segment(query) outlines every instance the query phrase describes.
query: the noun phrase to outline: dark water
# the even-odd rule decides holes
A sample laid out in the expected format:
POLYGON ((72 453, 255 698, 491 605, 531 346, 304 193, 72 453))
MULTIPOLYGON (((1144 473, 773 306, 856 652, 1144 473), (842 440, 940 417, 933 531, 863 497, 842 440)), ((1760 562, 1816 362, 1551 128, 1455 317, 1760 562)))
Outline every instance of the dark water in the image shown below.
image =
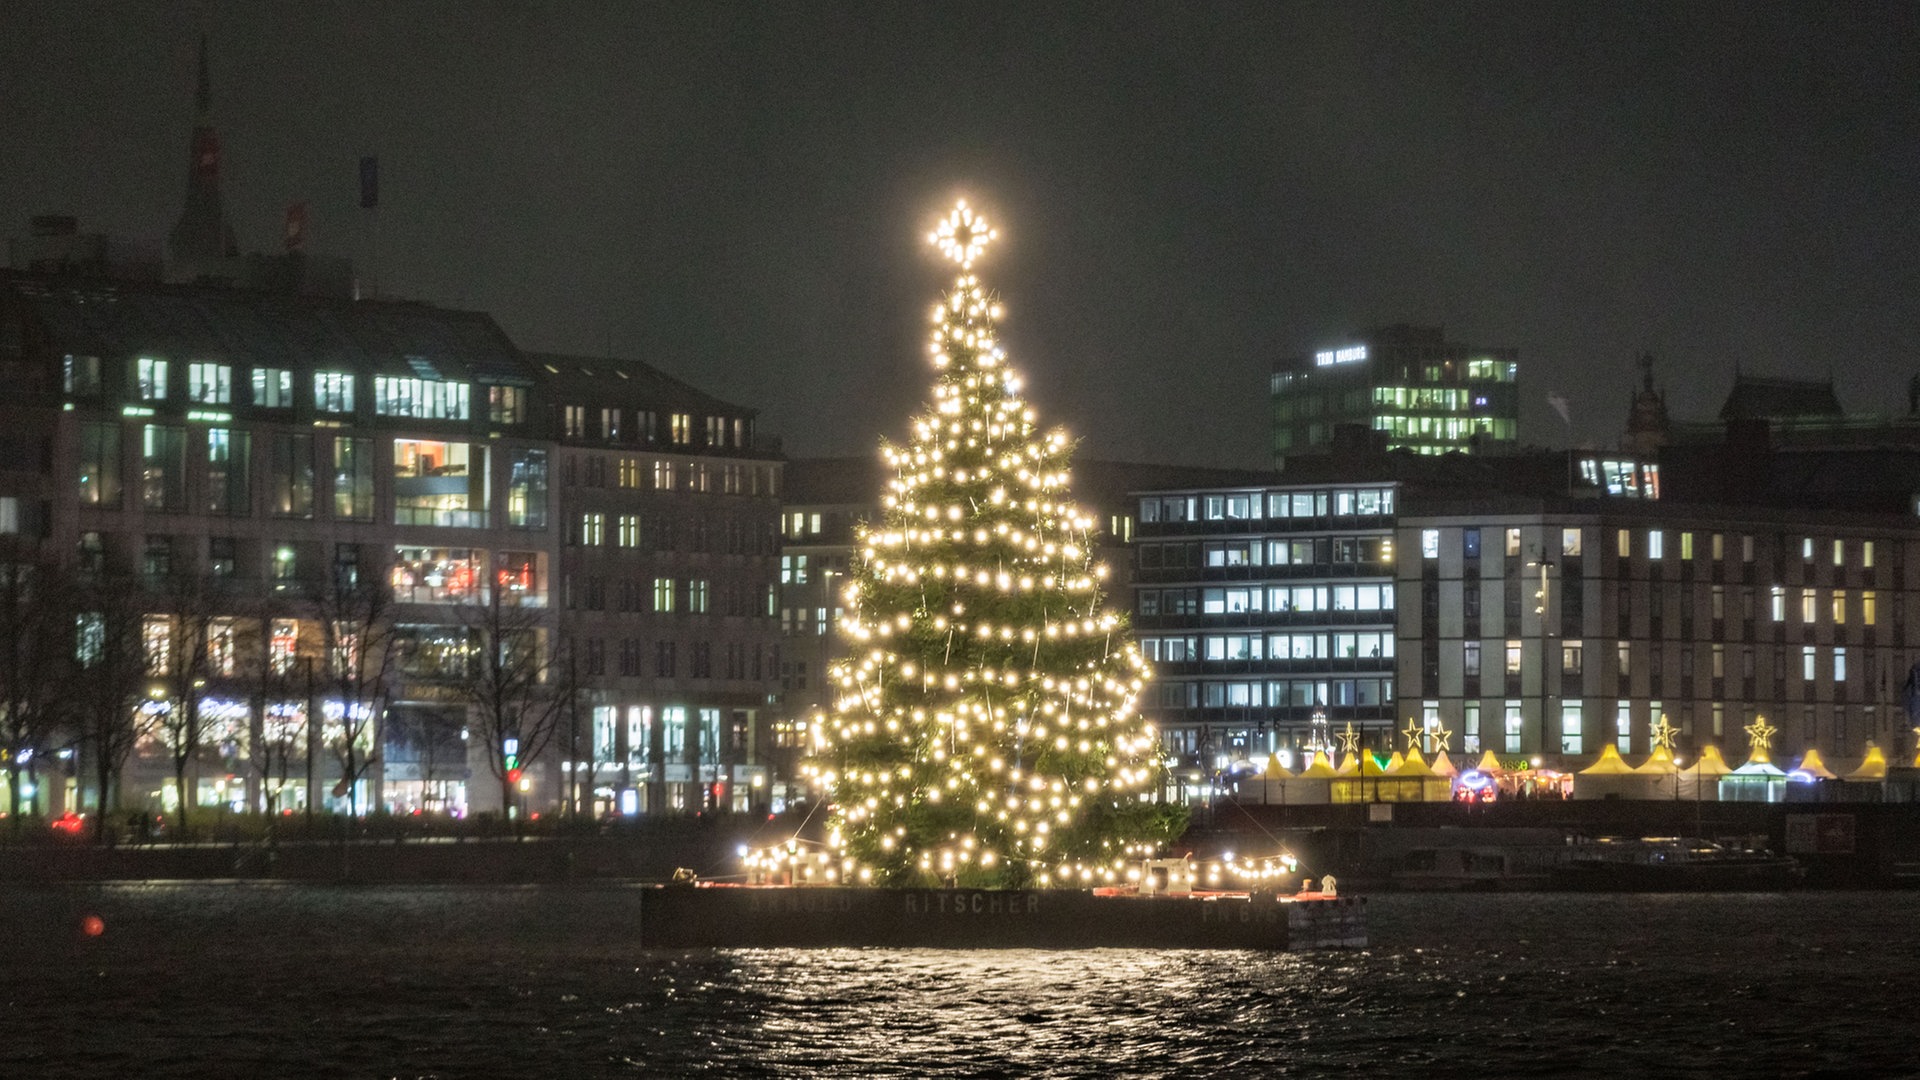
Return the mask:
POLYGON ((1370 901, 1373 948, 1356 953, 799 951, 645 952, 628 945, 634 897, 620 888, 368 888, 206 884, 0 889, 0 1077, 403 1077, 708 1075, 1417 1076, 1920 1076, 1920 894, 1382 896, 1370 901), (106 923, 97 939, 77 929, 90 912, 106 923))

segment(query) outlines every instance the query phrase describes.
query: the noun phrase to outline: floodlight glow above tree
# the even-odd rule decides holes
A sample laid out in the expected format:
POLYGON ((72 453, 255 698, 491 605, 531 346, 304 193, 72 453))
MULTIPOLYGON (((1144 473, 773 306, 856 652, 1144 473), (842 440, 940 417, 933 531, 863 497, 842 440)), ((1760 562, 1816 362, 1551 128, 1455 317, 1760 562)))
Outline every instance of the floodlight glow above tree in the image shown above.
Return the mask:
POLYGON ((909 442, 881 447, 894 475, 882 497, 882 519, 861 529, 840 629, 853 647, 831 670, 832 713, 814 718, 815 752, 807 768, 832 791, 833 876, 894 886, 949 881, 976 886, 1108 884, 1124 879, 1128 859, 1149 853, 1185 828, 1186 810, 1158 801, 1159 739, 1134 706, 1150 674, 1120 612, 1103 606, 1107 568, 1093 559, 1094 521, 1069 495, 1071 441, 1063 431, 1042 432, 994 333, 1003 311, 971 269, 998 233, 962 201, 928 238, 961 272, 934 312, 930 357, 936 373, 931 402, 912 421, 909 442))

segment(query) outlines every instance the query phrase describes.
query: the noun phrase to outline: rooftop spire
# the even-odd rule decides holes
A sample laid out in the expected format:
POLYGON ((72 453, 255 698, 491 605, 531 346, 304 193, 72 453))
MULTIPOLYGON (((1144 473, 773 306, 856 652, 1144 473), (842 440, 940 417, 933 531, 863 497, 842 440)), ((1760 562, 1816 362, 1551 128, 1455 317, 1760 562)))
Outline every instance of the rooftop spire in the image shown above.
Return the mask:
POLYGON ((238 254, 234 233, 225 218, 219 187, 220 149, 210 116, 210 83, 208 38, 203 34, 200 41, 196 95, 196 122, 191 139, 188 177, 182 213, 169 235, 168 254, 173 265, 172 277, 198 278, 213 269, 208 265, 238 254))
POLYGON ((200 38, 198 60, 198 77, 196 95, 197 118, 200 126, 208 126, 210 122, 210 80, 208 60, 208 37, 203 33, 200 38))

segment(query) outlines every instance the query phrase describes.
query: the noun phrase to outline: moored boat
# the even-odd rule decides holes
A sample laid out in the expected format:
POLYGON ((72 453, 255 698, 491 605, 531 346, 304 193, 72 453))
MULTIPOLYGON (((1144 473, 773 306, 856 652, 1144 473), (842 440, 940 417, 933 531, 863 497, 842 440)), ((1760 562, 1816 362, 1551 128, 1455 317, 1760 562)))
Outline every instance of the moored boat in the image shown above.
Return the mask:
POLYGON ((1597 891, 1764 891, 1795 887, 1804 879, 1804 868, 1793 858, 1762 850, 1734 848, 1698 838, 1676 837, 1653 837, 1632 839, 1605 838, 1576 845, 1552 875, 1557 888, 1597 891))

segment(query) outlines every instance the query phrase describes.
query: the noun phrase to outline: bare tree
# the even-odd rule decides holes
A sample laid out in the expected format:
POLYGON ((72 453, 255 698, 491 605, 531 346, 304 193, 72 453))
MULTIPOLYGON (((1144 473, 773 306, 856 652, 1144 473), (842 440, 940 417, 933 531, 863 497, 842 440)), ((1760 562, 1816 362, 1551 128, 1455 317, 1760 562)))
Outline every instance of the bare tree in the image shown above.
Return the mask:
POLYGON ((94 771, 99 813, 95 835, 103 840, 108 814, 120 808, 120 782, 126 761, 138 743, 153 731, 154 717, 142 708, 150 681, 144 638, 146 610, 131 582, 109 580, 74 594, 74 635, 60 639, 72 642, 72 670, 70 714, 86 756, 94 771))
POLYGON ((54 740, 68 701, 63 677, 70 666, 70 646, 73 631, 70 582, 43 567, 24 563, 0 564, 0 751, 4 751, 9 783, 8 812, 16 837, 21 826, 23 771, 30 780, 35 757, 44 755, 54 740))
POLYGON ((159 716, 159 726, 171 765, 179 801, 179 822, 183 833, 187 832, 194 795, 188 785, 188 769, 198 761, 210 730, 203 702, 211 678, 224 673, 215 652, 232 650, 230 635, 224 643, 216 641, 216 628, 228 623, 219 616, 216 597, 199 578, 181 577, 166 581, 157 593, 149 620, 165 620, 165 627, 148 626, 149 673, 166 689, 167 707, 159 716))
POLYGON ((551 745, 570 706, 574 688, 564 648, 551 640, 542 609, 504 602, 501 587, 488 590, 484 601, 461 608, 462 618, 474 637, 477 652, 474 675, 459 686, 473 724, 473 736, 484 745, 488 769, 500 785, 503 810, 512 815, 518 771, 531 767, 551 745))
POLYGON ((313 691, 312 667, 300 665, 292 649, 276 654, 272 634, 272 618, 262 617, 248 621, 246 635, 236 643, 237 675, 251 690, 253 724, 247 763, 258 778, 271 831, 280 814, 282 793, 293 779, 295 766, 304 764, 308 750, 313 691), (288 709, 289 702, 302 702, 298 709, 288 709))
POLYGON ((342 778, 336 791, 348 799, 349 818, 357 819, 361 814, 359 784, 380 760, 382 722, 394 688, 397 656, 393 597, 384 584, 336 580, 312 593, 310 607, 318 623, 323 652, 317 686, 323 699, 339 708, 339 717, 327 716, 321 740, 339 763, 342 778))

